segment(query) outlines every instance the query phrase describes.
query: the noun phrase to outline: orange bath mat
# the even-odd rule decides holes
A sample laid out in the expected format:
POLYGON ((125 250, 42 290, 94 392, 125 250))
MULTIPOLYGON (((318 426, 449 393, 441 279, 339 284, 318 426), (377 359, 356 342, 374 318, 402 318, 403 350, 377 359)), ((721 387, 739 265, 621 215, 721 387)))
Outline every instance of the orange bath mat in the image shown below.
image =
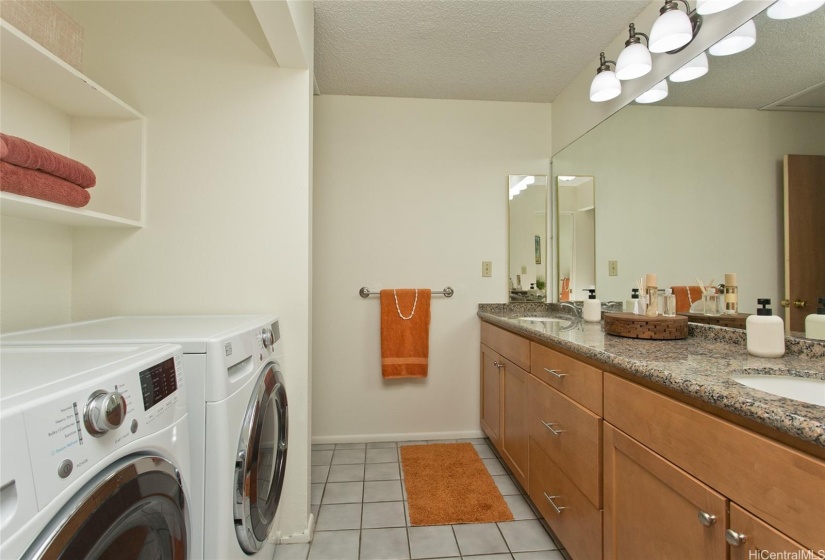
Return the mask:
POLYGON ((436 444, 403 446, 400 450, 408 500, 410 521, 413 526, 496 522, 513 520, 513 516, 489 473, 471 443, 452 444, 436 444))

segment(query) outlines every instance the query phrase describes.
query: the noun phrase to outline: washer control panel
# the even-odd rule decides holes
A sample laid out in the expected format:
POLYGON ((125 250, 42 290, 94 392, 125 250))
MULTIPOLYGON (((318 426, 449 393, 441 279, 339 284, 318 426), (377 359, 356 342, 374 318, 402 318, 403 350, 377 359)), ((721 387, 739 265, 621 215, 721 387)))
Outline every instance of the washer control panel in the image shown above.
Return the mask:
POLYGON ((79 383, 73 391, 43 401, 23 411, 39 509, 43 507, 65 487, 97 463, 127 444, 167 427, 185 413, 185 408, 175 406, 183 397, 182 357, 179 351, 167 358, 133 368, 125 368, 107 376, 79 383))

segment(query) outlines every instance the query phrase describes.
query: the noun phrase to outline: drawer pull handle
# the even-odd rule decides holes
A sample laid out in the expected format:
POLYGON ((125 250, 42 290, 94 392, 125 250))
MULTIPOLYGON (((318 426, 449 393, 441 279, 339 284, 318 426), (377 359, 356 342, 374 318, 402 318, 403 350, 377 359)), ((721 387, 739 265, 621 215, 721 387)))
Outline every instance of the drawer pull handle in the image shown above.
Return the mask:
POLYGON ((700 510, 698 513, 698 517, 701 524, 706 527, 709 527, 715 524, 717 519, 716 516, 700 510))
POLYGON ((504 364, 500 362, 496 361, 493 362, 493 363, 495 367, 500 368, 504 366, 504 364))
POLYGON ((555 510, 558 514, 561 514, 563 510, 568 509, 566 506, 557 506, 555 502, 552 499, 557 498, 561 497, 557 495, 553 496, 548 496, 547 493, 543 493, 545 497, 555 510))
POLYGON ((542 421, 543 425, 555 435, 559 435, 564 432, 567 430, 557 430, 552 428, 552 426, 558 424, 556 423, 546 422, 542 421))
POLYGON ((561 373, 556 370, 545 368, 544 369, 545 371, 553 375, 558 378, 563 378, 563 377, 568 375, 569 374, 563 373, 561 373))
POLYGON ((737 532, 730 529, 728 529, 725 534, 726 542, 732 546, 736 547, 740 546, 745 543, 747 539, 746 535, 737 532))

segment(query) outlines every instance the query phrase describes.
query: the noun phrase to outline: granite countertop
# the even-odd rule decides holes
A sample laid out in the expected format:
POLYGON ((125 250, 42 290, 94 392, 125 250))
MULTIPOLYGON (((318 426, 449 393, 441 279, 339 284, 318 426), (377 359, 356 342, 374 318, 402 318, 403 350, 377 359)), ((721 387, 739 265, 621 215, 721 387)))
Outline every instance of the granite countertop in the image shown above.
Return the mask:
POLYGON ((625 338, 604 334, 603 323, 569 322, 537 322, 518 319, 527 316, 559 316, 557 304, 479 304, 479 318, 516 333, 530 336, 622 370, 714 406, 771 427, 801 440, 825 448, 825 407, 786 398, 750 388, 729 378, 735 374, 794 375, 825 380, 825 342, 786 338, 786 354, 781 358, 758 358, 747 353, 745 331, 690 323, 688 339, 661 341, 625 338))

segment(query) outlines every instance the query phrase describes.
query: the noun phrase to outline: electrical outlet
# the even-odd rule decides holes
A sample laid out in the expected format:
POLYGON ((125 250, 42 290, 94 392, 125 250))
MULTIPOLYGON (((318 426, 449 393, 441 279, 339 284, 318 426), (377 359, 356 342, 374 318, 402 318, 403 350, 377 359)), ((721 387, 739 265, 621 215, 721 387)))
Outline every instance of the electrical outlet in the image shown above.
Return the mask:
POLYGON ((612 261, 608 261, 609 272, 609 276, 618 276, 618 261, 614 260, 610 260, 612 261))
POLYGON ((492 275, 492 261, 482 261, 482 277, 491 277, 492 275))

